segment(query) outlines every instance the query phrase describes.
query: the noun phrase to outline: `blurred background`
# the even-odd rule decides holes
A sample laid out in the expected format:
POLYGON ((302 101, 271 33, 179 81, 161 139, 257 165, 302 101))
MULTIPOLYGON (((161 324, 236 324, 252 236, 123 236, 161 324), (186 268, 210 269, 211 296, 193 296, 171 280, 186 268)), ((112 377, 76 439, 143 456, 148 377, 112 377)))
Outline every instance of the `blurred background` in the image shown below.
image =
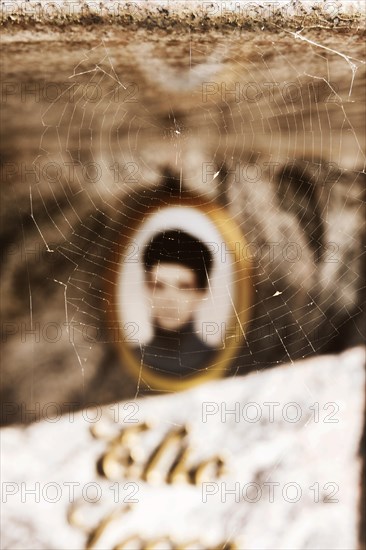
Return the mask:
POLYGON ((103 26, 56 28, 42 27, 37 32, 8 28, 3 41, 2 84, 2 292, 2 373, 3 423, 32 421, 32 414, 22 414, 20 404, 32 409, 50 401, 80 408, 91 402, 104 403, 144 393, 127 372, 116 348, 122 334, 108 329, 109 314, 117 306, 113 281, 120 267, 118 263, 121 236, 140 209, 160 187, 175 185, 221 207, 236 222, 250 247, 247 252, 253 267, 251 285, 254 298, 241 347, 226 374, 244 374, 321 353, 341 350, 364 341, 362 305, 364 288, 362 250, 365 237, 364 212, 364 131, 365 75, 363 37, 352 19, 346 24, 309 27, 297 33, 293 27, 271 30, 221 27, 204 29, 144 28, 103 26))

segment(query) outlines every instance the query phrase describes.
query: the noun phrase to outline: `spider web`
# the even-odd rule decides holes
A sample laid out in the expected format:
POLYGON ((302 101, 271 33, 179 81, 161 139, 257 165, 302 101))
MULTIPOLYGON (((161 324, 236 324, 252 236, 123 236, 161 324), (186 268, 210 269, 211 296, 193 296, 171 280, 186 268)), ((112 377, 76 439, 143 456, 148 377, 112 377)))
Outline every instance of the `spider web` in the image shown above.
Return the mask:
MULTIPOLYGON (((160 41, 142 33, 130 40, 114 41, 102 40, 79 54, 79 61, 68 64, 68 83, 41 116, 44 129, 36 164, 47 177, 30 187, 31 216, 48 252, 63 259, 55 284, 61 286, 64 308, 62 324, 66 327, 69 345, 84 378, 98 369, 108 347, 120 348, 127 336, 118 323, 119 309, 117 280, 125 256, 138 267, 139 255, 124 237, 149 196, 165 185, 177 184, 180 193, 194 193, 213 209, 220 205, 240 229, 248 246, 239 252, 252 264, 253 274, 242 279, 243 293, 250 287, 254 297, 247 311, 248 323, 243 324, 232 292, 227 293, 240 338, 233 361, 224 367, 227 374, 235 375, 294 360, 327 350, 331 341, 342 332, 342 328, 360 315, 363 197, 360 177, 364 171, 363 137, 360 113, 363 99, 364 65, 356 38, 338 49, 337 38, 322 37, 320 29, 282 32, 268 39, 238 31, 225 35, 215 32, 205 34, 187 33, 178 38, 160 37, 160 41)), ((141 392, 143 352, 140 372, 135 385, 135 397, 141 392)), ((221 368, 220 358, 212 360, 209 369, 221 368)), ((355 321, 351 330, 362 339, 355 321)), ((119 357, 120 368, 125 369, 123 357, 119 357)))
MULTIPOLYGON (((162 390, 145 379, 145 344, 138 338, 130 348, 127 337, 135 335, 133 304, 150 302, 140 297, 150 273, 142 267, 141 254, 154 233, 145 229, 156 220, 153 205, 163 187, 166 197, 195 193, 210 215, 220 208, 246 240, 238 243, 240 256, 251 263, 251 271, 238 274, 238 292, 251 294, 250 304, 244 307, 230 286, 230 277, 236 269, 232 254, 226 254, 226 243, 188 219, 177 227, 214 244, 214 272, 204 265, 207 277, 206 299, 213 307, 207 319, 218 328, 215 355, 208 366, 192 367, 189 373, 207 371, 236 376, 283 363, 294 364, 301 358, 362 342, 362 323, 364 200, 364 61, 357 31, 340 46, 338 36, 307 28, 262 35, 246 31, 170 34, 141 32, 94 39, 92 47, 81 41, 81 48, 65 49, 70 58, 60 64, 60 78, 44 83, 44 90, 63 88, 42 112, 43 133, 34 167, 41 177, 27 189, 27 202, 33 226, 21 228, 25 247, 38 233, 47 255, 52 258, 53 271, 48 275, 33 262, 27 262, 30 328, 34 329, 39 320, 62 328, 62 339, 53 346, 48 338, 44 343, 44 354, 61 374, 55 380, 66 388, 64 394, 83 395, 88 406, 91 395, 104 403, 162 390), (121 289, 121 274, 127 265, 132 282, 131 313, 125 324, 123 305, 131 287, 121 289), (141 351, 134 357, 139 367, 134 378, 129 373, 121 348, 141 351), (227 334, 226 316, 210 317, 224 302, 235 321, 235 332, 227 334), (235 341, 235 353, 229 363, 223 361, 220 352, 235 341), (136 219, 144 229, 133 240, 127 240, 136 219), (216 267, 228 268, 230 274, 218 280, 216 267)), ((44 359, 33 344, 26 364, 32 366, 31 392, 43 383, 37 368, 44 359)), ((163 218, 171 205, 165 198, 158 201, 163 218)), ((45 400, 60 395, 57 388, 49 393, 46 373, 45 400)), ((230 518, 233 532, 241 518, 241 512, 230 518)), ((178 222, 174 219, 158 230, 175 229, 178 222)), ((144 327, 137 320, 138 336, 144 327)), ((202 336, 202 328, 196 327, 196 336, 202 336)), ((303 392, 312 393, 303 381, 303 392)))

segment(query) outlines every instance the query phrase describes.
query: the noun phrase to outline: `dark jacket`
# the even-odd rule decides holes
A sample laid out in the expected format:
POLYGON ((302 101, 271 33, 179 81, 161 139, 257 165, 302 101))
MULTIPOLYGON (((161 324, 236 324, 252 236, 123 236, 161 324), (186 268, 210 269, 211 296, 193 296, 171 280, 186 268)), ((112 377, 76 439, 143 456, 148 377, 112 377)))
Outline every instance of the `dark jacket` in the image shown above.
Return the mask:
POLYGON ((197 335, 192 322, 190 322, 178 331, 171 331, 155 326, 154 337, 151 342, 141 347, 138 353, 145 366, 156 368, 157 374, 163 374, 180 377, 194 374, 206 367, 216 354, 215 350, 204 343, 197 335))

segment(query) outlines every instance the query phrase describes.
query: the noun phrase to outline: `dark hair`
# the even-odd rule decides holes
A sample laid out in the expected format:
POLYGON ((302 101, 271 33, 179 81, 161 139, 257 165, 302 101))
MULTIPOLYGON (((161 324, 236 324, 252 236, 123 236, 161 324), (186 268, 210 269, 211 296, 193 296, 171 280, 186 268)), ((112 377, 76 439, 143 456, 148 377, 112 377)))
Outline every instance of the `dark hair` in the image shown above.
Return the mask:
POLYGON ((208 277, 212 268, 213 258, 212 254, 207 246, 198 239, 183 231, 177 229, 156 234, 146 246, 143 255, 143 262, 147 271, 151 270, 153 266, 161 262, 168 263, 179 263, 195 271, 197 278, 198 287, 202 289, 206 288, 208 284, 208 277))

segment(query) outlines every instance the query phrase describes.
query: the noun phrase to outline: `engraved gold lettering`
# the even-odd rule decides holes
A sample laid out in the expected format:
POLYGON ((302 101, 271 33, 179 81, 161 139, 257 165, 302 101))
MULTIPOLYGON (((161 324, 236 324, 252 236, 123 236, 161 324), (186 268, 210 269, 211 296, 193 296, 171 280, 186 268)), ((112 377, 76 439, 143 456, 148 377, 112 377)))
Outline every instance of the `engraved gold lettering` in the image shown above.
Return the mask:
POLYGON ((224 472, 224 460, 218 456, 207 459, 192 468, 187 466, 191 452, 187 439, 188 431, 186 426, 175 428, 168 433, 151 453, 149 457, 144 461, 141 450, 137 443, 141 433, 151 429, 147 423, 129 427, 123 430, 109 442, 108 449, 98 462, 97 467, 99 473, 108 479, 115 481, 126 478, 139 478, 149 483, 158 482, 171 484, 183 482, 197 485, 207 480, 219 477, 224 472))
POLYGON ((189 474, 186 469, 186 463, 190 454, 190 450, 188 444, 184 444, 181 448, 167 475, 167 479, 166 480, 168 484, 180 482, 184 482, 189 483, 191 482, 189 474))
POLYGON ((76 502, 72 503, 68 510, 67 515, 67 519, 70 525, 74 526, 82 530, 87 533, 91 532, 90 531, 90 526, 86 525, 83 521, 83 517, 82 510, 83 506, 76 502))
MULTIPOLYGON (((188 442, 188 430, 186 426, 175 428, 168 432, 146 459, 137 444, 142 432, 149 431, 150 427, 147 423, 143 423, 125 428, 112 437, 111 432, 105 431, 103 427, 92 431, 94 437, 108 441, 108 447, 106 451, 98 461, 98 471, 105 477, 112 480, 129 477, 140 478, 145 481, 150 482, 158 480, 169 484, 181 482, 193 484, 199 484, 208 479, 221 476, 225 469, 224 459, 218 455, 202 461, 198 465, 189 467, 188 463, 191 452, 188 442)), ((92 550, 99 546, 102 536, 111 524, 122 517, 130 510, 130 505, 119 508, 105 516, 96 527, 91 527, 86 520, 88 516, 83 513, 84 503, 77 502, 71 505, 68 511, 68 520, 70 524, 84 531, 87 536, 85 550, 92 550)), ((199 540, 192 540, 188 542, 177 542, 172 540, 169 535, 150 540, 146 540, 137 535, 133 535, 118 543, 112 550, 126 550, 132 546, 137 550, 188 550, 194 547, 205 548, 199 540)), ((233 542, 227 541, 210 550, 238 550, 237 545, 233 542)))
POLYGON ((152 453, 148 459, 142 474, 142 480, 149 482, 156 481, 156 479, 162 479, 162 476, 157 467, 162 460, 169 447, 179 444, 185 438, 187 434, 187 430, 185 426, 178 429, 173 430, 167 434, 163 440, 158 446, 152 453))
POLYGON ((227 541, 211 548, 205 547, 198 539, 185 542, 177 542, 171 539, 170 536, 165 536, 150 540, 146 540, 137 535, 133 535, 114 546, 113 550, 129 550, 131 547, 131 543, 136 543, 140 546, 134 544, 133 548, 137 550, 190 550, 194 548, 199 548, 207 550, 239 550, 238 546, 233 542, 227 541))
POLYGON ((85 550, 92 550, 100 539, 109 525, 118 518, 122 516, 131 509, 129 506, 124 506, 122 509, 118 508, 101 520, 97 527, 91 531, 89 535, 86 543, 85 550))
POLYGON ((139 470, 136 466, 136 450, 131 447, 131 443, 140 433, 149 429, 149 425, 146 423, 131 426, 121 431, 115 438, 111 440, 107 451, 98 462, 97 467, 98 471, 105 477, 111 480, 117 480, 122 478, 138 476, 139 470))
POLYGON ((219 477, 223 474, 225 469, 225 465, 224 461, 220 456, 216 456, 208 459, 200 463, 196 468, 192 470, 192 482, 197 485, 203 483, 204 481, 208 481, 212 479, 212 476, 207 475, 210 469, 214 468, 214 473, 213 478, 215 479, 219 477))

